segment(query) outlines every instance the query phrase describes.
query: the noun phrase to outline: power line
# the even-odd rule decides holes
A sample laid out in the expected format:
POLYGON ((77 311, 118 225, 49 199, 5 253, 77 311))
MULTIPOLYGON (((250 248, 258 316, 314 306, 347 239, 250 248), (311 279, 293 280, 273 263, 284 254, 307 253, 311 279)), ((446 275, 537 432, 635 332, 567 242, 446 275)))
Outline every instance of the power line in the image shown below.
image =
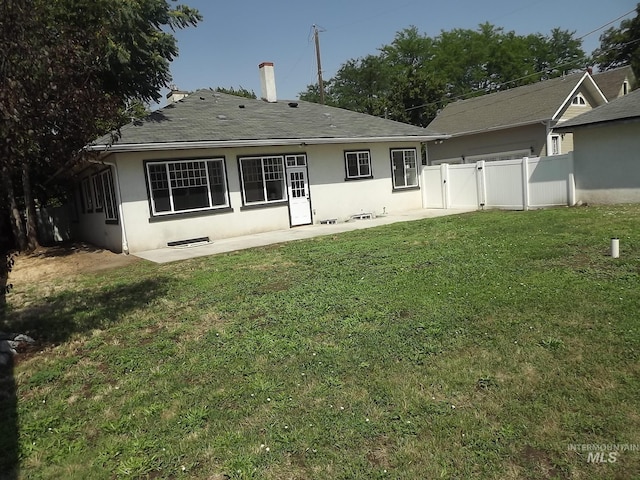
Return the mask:
POLYGON ((635 12, 635 9, 632 10, 611 21, 593 30, 588 33, 581 36, 581 37, 577 38, 577 40, 581 40, 590 35, 602 29, 631 14, 635 12))

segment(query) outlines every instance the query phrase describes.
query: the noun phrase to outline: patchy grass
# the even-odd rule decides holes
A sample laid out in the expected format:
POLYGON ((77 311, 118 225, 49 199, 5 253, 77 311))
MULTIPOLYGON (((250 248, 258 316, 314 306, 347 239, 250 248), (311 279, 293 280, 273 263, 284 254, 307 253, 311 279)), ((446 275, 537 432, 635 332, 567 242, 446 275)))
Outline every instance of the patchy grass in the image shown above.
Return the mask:
POLYGON ((2 329, 28 333, 41 341, 42 350, 21 357, 13 372, 17 402, 4 401, 3 418, 17 418, 18 433, 0 439, 0 464, 7 471, 11 459, 2 451, 18 451, 21 478, 36 478, 377 479, 451 478, 540 479, 634 478, 640 471, 640 451, 620 452, 615 462, 588 462, 588 452, 571 450, 572 445, 630 444, 640 449, 640 294, 640 206, 614 206, 520 212, 484 212, 405 223, 166 265, 139 262, 120 269, 79 276, 72 284, 59 277, 52 285, 16 285, 2 329), (608 257, 609 238, 620 237, 620 259, 608 257))

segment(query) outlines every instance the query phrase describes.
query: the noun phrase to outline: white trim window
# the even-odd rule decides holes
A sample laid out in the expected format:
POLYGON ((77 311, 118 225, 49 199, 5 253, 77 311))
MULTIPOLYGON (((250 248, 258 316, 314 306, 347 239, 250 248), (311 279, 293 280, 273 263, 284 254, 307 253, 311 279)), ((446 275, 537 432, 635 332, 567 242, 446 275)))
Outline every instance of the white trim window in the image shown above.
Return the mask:
POLYGON ((391 152, 392 176, 394 189, 399 189, 419 186, 418 185, 417 162, 417 154, 416 149, 393 149, 391 152))
POLYGON ((371 159, 370 151, 366 150, 361 151, 345 151, 345 161, 346 179, 351 179, 372 178, 371 159))
POLYGON ((103 190, 102 185, 102 179, 101 174, 96 174, 91 177, 92 181, 95 204, 95 208, 96 212, 103 211, 103 198, 104 198, 102 194, 103 190))
POLYGON ((201 159, 170 161, 155 161, 146 163, 146 168, 152 215, 157 216, 163 215, 225 208, 229 206, 224 159, 219 157, 212 159, 201 159))
POLYGON ((572 100, 572 105, 577 106, 585 106, 588 104, 587 103, 584 97, 581 93, 578 93, 572 100))
POLYGON ((297 154, 295 155, 287 155, 286 158, 286 163, 287 167, 302 167, 306 166, 306 155, 302 154, 297 154))
POLYGON ((111 168, 110 168, 100 173, 100 182, 102 189, 105 218, 107 222, 118 222, 117 205, 115 194, 113 178, 111 168))
POLYGON ((239 158, 243 200, 245 205, 255 205, 279 202, 286 200, 286 190, 284 170, 284 160, 283 156, 265 156, 261 157, 249 157, 239 158))
POLYGON ((93 203, 92 194, 91 190, 90 177, 85 177, 82 181, 81 185, 83 204, 84 212, 87 213, 93 212, 93 203))
POLYGON ((552 135, 551 138, 551 155, 560 155, 561 153, 561 142, 560 135, 552 135))

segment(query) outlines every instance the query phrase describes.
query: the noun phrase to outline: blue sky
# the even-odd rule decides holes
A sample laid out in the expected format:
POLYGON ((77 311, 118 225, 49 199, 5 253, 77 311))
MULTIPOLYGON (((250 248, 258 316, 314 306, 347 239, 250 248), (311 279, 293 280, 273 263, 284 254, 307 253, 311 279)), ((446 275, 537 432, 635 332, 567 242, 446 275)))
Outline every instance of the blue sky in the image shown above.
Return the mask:
MULTIPOLYGON (((486 21, 522 35, 533 33, 547 34, 555 27, 576 32, 575 37, 586 35, 582 43, 587 55, 599 46, 599 36, 605 29, 588 34, 614 20, 610 26, 620 26, 617 18, 635 9, 638 0, 486 0, 482 1, 456 0, 427 1, 423 0, 325 0, 319 1, 297 0, 246 0, 242 2, 202 0, 179 0, 199 10, 205 19, 196 27, 175 32, 180 52, 171 67, 174 84, 182 90, 223 87, 243 87, 260 95, 259 64, 266 61, 274 62, 278 99, 295 99, 309 85, 317 82, 316 59, 311 27, 316 24, 323 30, 320 36, 323 78, 331 78, 346 60, 377 53, 378 48, 392 42, 396 32, 413 25, 422 33, 431 36, 456 28, 474 28, 486 21)), ((634 18, 634 12, 624 18, 634 18)))

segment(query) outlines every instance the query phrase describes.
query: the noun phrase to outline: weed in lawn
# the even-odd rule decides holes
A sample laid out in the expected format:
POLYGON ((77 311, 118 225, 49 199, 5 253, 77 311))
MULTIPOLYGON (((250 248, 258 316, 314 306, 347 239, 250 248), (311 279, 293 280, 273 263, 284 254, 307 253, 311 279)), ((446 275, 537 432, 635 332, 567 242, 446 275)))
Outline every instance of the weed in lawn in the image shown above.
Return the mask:
POLYGON ((544 339, 540 340, 539 345, 544 348, 554 351, 564 348, 564 343, 561 339, 553 338, 547 338, 549 339, 544 339))

